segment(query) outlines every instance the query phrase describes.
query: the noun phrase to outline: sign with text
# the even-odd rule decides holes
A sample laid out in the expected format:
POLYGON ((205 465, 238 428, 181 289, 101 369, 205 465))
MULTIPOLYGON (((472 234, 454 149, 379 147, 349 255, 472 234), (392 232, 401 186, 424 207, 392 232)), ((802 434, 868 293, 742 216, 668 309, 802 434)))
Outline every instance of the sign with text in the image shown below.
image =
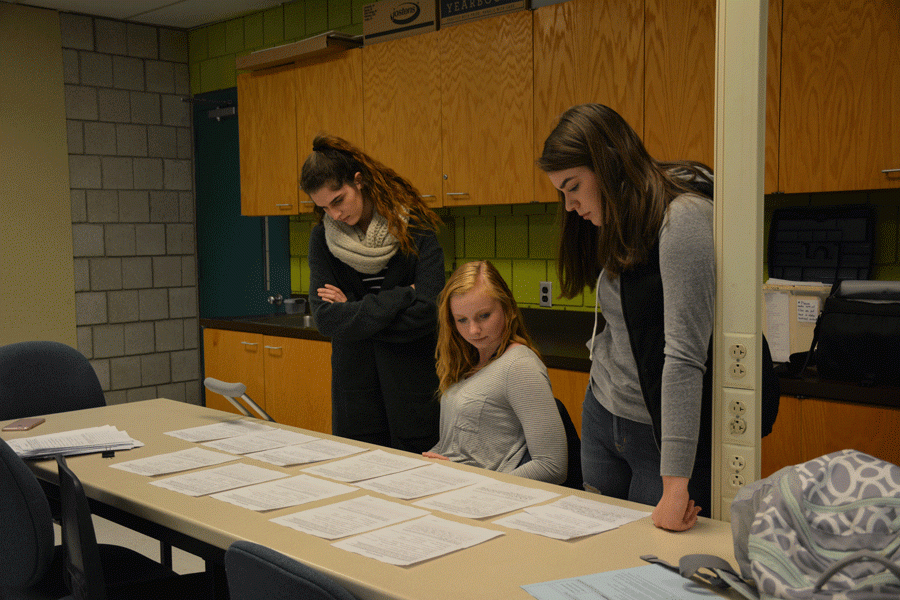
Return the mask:
POLYGON ((482 18, 494 16, 526 9, 526 0, 439 0, 440 10, 440 20, 441 26, 455 25, 482 18))
POLYGON ((437 7, 434 0, 384 0, 364 6, 363 19, 364 43, 369 44, 386 41, 417 34, 433 31, 437 30, 437 7))

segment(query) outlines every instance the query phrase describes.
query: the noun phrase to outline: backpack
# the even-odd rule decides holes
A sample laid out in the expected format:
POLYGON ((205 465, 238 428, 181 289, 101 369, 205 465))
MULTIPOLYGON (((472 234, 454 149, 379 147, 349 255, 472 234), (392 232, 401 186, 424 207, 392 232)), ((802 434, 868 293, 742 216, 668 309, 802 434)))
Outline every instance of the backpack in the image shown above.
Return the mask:
POLYGON ((691 555, 681 558, 681 573, 685 576, 695 576, 722 587, 731 586, 749 598, 797 600, 895 600, 900 597, 900 467, 855 450, 843 450, 797 465, 786 467, 768 477, 744 486, 731 504, 731 519, 735 556, 739 566, 739 574, 720 558, 703 555, 691 555), (705 567, 715 574, 704 579, 701 571, 705 567), (750 581, 755 587, 743 585, 750 581))

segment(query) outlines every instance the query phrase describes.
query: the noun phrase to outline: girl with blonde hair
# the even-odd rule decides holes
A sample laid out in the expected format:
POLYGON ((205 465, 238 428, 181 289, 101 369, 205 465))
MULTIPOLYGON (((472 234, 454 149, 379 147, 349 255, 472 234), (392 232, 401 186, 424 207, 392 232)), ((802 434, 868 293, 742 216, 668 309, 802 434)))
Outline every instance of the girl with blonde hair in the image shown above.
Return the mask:
POLYGON ((303 164, 300 185, 313 201, 319 219, 311 233, 309 246, 310 306, 318 331, 332 339, 332 434, 418 453, 433 446, 438 436, 437 378, 433 358, 437 341, 436 301, 444 282, 444 257, 436 235, 441 219, 423 203, 417 190, 409 181, 340 137, 323 135, 313 139, 313 151, 303 164))
POLYGON ((567 444, 562 421, 554 399, 546 368, 525 328, 518 306, 509 288, 496 268, 488 260, 466 263, 455 270, 440 295, 438 311, 439 331, 436 358, 441 394, 440 441, 424 456, 454 461, 551 483, 562 483, 567 473, 567 444))

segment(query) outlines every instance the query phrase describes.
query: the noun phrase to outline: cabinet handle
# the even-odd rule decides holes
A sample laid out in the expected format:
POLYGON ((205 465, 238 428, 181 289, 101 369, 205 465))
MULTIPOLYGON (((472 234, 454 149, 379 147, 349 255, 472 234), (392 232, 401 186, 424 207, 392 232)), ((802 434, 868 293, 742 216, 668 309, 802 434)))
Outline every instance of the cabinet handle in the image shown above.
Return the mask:
POLYGON ((452 196, 465 196, 470 194, 467 192, 449 192, 445 195, 452 196))
POLYGON ((263 347, 266 349, 271 350, 280 350, 284 348, 279 346, 280 347, 268 346, 268 345, 263 347))
POLYGON ((302 204, 313 204, 313 201, 309 200, 300 200, 299 202, 302 204))
POLYGON ((243 345, 250 346, 256 346, 259 344, 243 341, 239 342, 243 345))
POLYGON ((275 206, 279 208, 283 208, 287 207, 288 208, 292 207, 292 204, 288 203, 276 203, 275 206))
POLYGON ((895 173, 900 172, 900 168, 894 168, 892 169, 887 169, 880 171, 884 174, 895 173))
POLYGON ((419 197, 424 198, 435 198, 436 196, 432 194, 425 194, 427 195, 422 195, 419 197))

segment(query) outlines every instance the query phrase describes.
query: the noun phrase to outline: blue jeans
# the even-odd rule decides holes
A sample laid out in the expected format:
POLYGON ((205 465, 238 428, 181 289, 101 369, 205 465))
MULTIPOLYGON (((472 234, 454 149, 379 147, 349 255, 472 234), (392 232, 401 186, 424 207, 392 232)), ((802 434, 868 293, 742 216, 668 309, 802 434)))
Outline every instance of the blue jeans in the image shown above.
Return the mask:
MULTIPOLYGON (((581 437, 582 451, 581 456, 583 476, 586 488, 590 486, 604 495, 655 506, 662 497, 663 485, 660 469, 661 457, 655 439, 652 425, 637 422, 615 416, 599 403, 588 386, 583 404, 581 437)), ((710 510, 709 471, 700 467, 698 460, 689 483, 690 496, 703 509, 703 513, 708 515, 710 510)))

